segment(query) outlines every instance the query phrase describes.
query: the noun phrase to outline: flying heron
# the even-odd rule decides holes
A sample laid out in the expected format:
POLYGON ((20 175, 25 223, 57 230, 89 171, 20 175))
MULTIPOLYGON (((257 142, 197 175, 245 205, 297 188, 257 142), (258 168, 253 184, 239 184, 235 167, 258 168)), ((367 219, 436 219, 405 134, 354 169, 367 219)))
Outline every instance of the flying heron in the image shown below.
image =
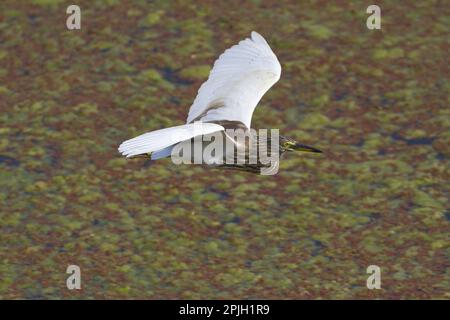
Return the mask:
MULTIPOLYGON (((275 153, 278 157, 288 151, 299 151, 321 153, 318 149, 299 143, 293 139, 278 135, 274 140, 273 136, 253 134, 249 135, 255 139, 240 140, 229 135, 230 129, 245 135, 251 131, 251 119, 255 108, 262 97, 279 79, 281 74, 281 66, 277 58, 264 38, 253 30, 251 37, 241 41, 224 52, 215 62, 207 81, 202 84, 194 101, 189 111, 186 124, 154 131, 146 133, 124 142, 119 147, 118 151, 128 158, 141 157, 147 157, 153 160, 173 156, 175 149, 186 145, 191 146, 200 145, 200 149, 204 150, 211 135, 224 140, 224 145, 231 140, 235 147, 231 152, 231 157, 228 149, 223 152, 217 152, 203 163, 222 168, 233 168, 256 173, 270 165, 266 162, 262 162, 259 152, 252 156, 249 151, 253 145, 262 150, 263 141, 265 146, 272 144, 276 145, 275 153), (228 161, 238 159, 238 155, 244 156, 244 161, 228 161)), ((265 147, 268 154, 272 154, 269 147, 265 147)))

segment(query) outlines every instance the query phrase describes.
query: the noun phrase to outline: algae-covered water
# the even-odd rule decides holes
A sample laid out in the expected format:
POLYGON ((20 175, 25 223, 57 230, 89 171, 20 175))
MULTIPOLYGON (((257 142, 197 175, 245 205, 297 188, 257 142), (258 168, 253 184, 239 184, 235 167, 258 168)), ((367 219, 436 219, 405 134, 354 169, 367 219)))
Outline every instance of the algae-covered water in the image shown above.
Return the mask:
POLYGON ((213 299, 344 299, 355 298, 406 299, 449 299, 449 159, 450 129, 448 44, 449 34, 449 8, 445 1, 380 1, 382 30, 369 30, 366 25, 368 1, 160 1, 80 0, 81 30, 67 30, 67 0, 8 0, 0 2, 0 298, 19 299, 135 298, 148 299, 186 298, 213 299), (227 48, 248 36, 253 29, 265 36, 283 67, 281 79, 264 97, 255 111, 252 124, 256 128, 280 128, 280 133, 325 151, 324 155, 290 154, 284 158, 277 176, 261 176, 232 171, 211 170, 194 166, 176 166, 168 159, 155 162, 123 159, 116 150, 119 143, 143 132, 183 124, 200 84, 206 80, 213 61, 227 48), (67 266, 74 264, 81 268, 81 291, 66 288, 67 266), (369 290, 366 286, 368 265, 381 267, 381 289, 369 290))

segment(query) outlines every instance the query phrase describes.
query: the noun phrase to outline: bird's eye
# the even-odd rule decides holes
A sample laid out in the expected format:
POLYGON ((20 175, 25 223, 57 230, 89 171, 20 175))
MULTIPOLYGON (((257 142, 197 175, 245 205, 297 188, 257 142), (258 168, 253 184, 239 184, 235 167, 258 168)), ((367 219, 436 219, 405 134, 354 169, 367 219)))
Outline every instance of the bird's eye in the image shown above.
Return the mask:
POLYGON ((284 144, 285 148, 289 148, 295 145, 295 143, 291 141, 286 141, 284 144))

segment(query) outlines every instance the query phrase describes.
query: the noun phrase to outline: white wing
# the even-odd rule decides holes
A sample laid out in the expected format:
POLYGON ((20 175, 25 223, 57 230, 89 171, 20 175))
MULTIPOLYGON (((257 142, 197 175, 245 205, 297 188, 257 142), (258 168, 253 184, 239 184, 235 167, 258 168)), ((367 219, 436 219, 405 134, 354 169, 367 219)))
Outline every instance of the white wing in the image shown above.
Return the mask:
POLYGON ((201 86, 189 112, 187 123, 197 120, 203 121, 228 120, 240 121, 250 128, 251 120, 254 109, 264 94, 279 80, 281 73, 281 66, 277 58, 263 37, 253 30, 251 34, 251 39, 247 38, 224 52, 215 63, 207 81, 201 86))
MULTIPOLYGON (((182 141, 187 140, 199 135, 204 135, 219 131, 223 131, 225 127, 212 123, 206 123, 196 122, 192 124, 188 124, 167 128, 146 133, 124 142, 119 147, 119 152, 128 157, 130 157, 142 154, 146 154, 164 149, 182 141)), ((160 153, 154 158, 161 158, 160 153)))

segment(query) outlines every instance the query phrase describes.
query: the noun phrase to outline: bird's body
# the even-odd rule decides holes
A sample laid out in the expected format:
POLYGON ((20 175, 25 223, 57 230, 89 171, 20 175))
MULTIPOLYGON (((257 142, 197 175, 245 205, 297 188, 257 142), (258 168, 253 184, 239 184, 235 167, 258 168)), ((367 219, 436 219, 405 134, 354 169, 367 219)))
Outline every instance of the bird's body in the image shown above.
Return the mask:
MULTIPOLYGON (((183 155, 179 156, 179 152, 172 152, 172 157, 179 157, 186 163, 196 163, 195 155, 201 154, 202 163, 212 167, 234 169, 258 173, 263 169, 268 169, 273 165, 269 162, 262 162, 258 154, 264 154, 270 159, 272 155, 271 144, 271 137, 269 136, 264 139, 260 137, 256 131, 250 130, 242 123, 237 121, 217 121, 213 123, 223 126, 225 130, 201 136, 184 141, 177 145, 180 150, 190 149, 187 158, 183 155), (216 143, 218 147, 214 152, 208 152, 208 148, 211 148, 212 143, 216 143), (196 147, 198 150, 197 154, 195 151, 196 147)), ((277 145, 275 150, 277 159, 286 151, 277 145)))
POLYGON ((256 32, 252 32, 251 39, 246 39, 224 52, 215 63, 207 81, 200 88, 191 108, 185 125, 163 129, 147 133, 124 142, 119 147, 119 151, 127 157, 148 156, 153 160, 176 155, 178 150, 184 150, 183 162, 199 163, 196 158, 200 155, 202 163, 222 168, 233 168, 251 172, 258 172, 271 166, 266 160, 276 155, 276 166, 280 155, 287 151, 297 150, 313 152, 321 152, 314 148, 298 144, 294 140, 280 136, 257 133, 251 129, 251 120, 254 109, 264 94, 268 90, 279 80, 281 73, 281 65, 264 38, 256 32), (193 149, 191 153, 185 151, 189 148, 193 149), (214 153, 210 150, 214 143, 214 153))

